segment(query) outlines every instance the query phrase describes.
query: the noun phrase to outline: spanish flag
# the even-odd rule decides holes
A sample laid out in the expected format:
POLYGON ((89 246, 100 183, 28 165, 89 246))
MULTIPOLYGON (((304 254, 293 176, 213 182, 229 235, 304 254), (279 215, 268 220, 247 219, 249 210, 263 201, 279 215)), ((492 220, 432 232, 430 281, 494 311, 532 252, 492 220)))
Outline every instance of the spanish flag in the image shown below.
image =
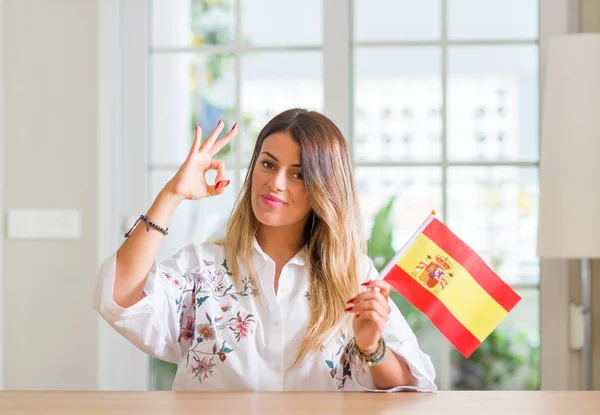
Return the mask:
POLYGON ((521 300, 520 296, 495 273, 486 264, 480 257, 432 214, 426 220, 406 244, 380 273, 380 278, 384 279, 406 299, 425 314, 462 355, 468 358, 515 306, 521 300))

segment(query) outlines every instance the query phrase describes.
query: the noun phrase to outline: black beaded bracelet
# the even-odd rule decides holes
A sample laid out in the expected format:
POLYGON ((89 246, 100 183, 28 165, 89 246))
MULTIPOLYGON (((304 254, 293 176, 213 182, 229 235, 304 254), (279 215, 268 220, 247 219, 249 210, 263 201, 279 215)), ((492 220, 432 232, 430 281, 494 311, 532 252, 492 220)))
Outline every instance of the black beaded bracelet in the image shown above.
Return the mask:
POLYGON ((136 221, 129 231, 125 234, 125 238, 129 237, 133 230, 138 224, 140 221, 144 221, 146 224, 146 231, 148 232, 150 231, 150 227, 152 227, 164 234, 162 235, 167 235, 168 233, 168 229, 169 228, 165 229, 159 226, 150 220, 147 216, 143 215, 140 215, 140 216, 136 221))

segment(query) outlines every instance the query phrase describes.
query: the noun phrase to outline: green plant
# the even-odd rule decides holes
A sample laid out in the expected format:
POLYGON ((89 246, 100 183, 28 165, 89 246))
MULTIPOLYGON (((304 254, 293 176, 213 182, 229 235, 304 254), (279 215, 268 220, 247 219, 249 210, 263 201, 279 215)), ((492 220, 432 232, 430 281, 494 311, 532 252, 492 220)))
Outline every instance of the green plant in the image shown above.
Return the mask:
POLYGON ((454 349, 451 358, 454 370, 452 384, 454 389, 471 390, 525 389, 530 390, 539 389, 539 342, 531 339, 523 332, 516 332, 505 329, 496 329, 488 337, 467 360, 454 349))
MULTIPOLYGON (((381 271, 386 264, 392 259, 395 254, 393 247, 393 227, 390 216, 396 197, 392 196, 386 204, 376 215, 367 244, 368 255, 372 260, 377 271, 381 271)), ((407 301, 395 291, 391 292, 390 297, 398 307, 412 329, 418 336, 428 325, 427 319, 420 311, 407 301)))
POLYGON ((231 21, 223 23, 223 17, 227 16, 231 17, 235 6, 235 1, 229 0, 192 0, 190 8, 191 14, 191 27, 193 38, 193 44, 196 46, 203 44, 227 44, 232 42, 234 33, 231 26, 231 21))
POLYGON ((163 361, 152 357, 150 361, 150 390, 171 390, 174 379, 177 369, 177 365, 172 363, 163 361))
MULTIPOLYGON (((207 132, 211 130, 220 117, 230 126, 235 116, 235 108, 218 106, 210 93, 212 88, 223 76, 227 68, 231 69, 237 63, 234 54, 228 53, 209 53, 199 59, 198 63, 191 66, 191 102, 190 135, 192 141, 194 139, 196 125, 204 126, 207 132)), ((195 47, 204 44, 214 45, 231 43, 233 39, 232 23, 221 17, 235 15, 235 2, 231 0, 191 0, 191 20, 190 25, 193 39, 192 43, 195 47)), ((232 152, 232 146, 228 143, 215 158, 224 159, 232 152)))

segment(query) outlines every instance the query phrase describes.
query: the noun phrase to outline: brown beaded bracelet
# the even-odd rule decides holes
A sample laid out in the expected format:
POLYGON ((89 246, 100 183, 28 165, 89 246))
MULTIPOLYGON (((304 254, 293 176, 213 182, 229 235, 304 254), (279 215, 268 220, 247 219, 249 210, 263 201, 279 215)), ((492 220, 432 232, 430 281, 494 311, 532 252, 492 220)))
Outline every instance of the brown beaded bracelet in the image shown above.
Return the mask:
POLYGON ((159 226, 150 220, 147 216, 143 215, 140 215, 140 216, 136 221, 129 231, 125 234, 125 238, 129 237, 133 230, 138 224, 140 221, 144 221, 146 224, 146 231, 148 232, 150 231, 150 227, 152 227, 164 234, 162 235, 167 235, 168 233, 168 229, 169 228, 165 229, 159 226))
POLYGON ((387 347, 383 337, 380 337, 377 349, 373 352, 369 354, 365 354, 358 346, 354 340, 354 346, 355 350, 363 364, 367 364, 369 366, 375 366, 381 363, 385 357, 387 349, 387 347))

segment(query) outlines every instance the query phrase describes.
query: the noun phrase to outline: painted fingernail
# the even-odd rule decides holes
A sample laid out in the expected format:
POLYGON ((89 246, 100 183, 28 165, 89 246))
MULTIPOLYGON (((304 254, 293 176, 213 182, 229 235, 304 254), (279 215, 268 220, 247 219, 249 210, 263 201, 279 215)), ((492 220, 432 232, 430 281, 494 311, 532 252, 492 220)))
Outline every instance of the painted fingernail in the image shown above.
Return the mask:
POLYGON ((215 184, 215 188, 218 188, 220 184, 222 181, 217 181, 215 184))
POLYGON ((369 286, 370 285, 370 281, 366 282, 360 285, 363 286, 369 286))
POLYGON ((347 303, 348 304, 354 303, 355 302, 355 298, 350 299, 347 303))
POLYGON ((217 125, 219 125, 223 123, 223 119, 221 118, 218 123, 217 125))
POLYGON ((229 185, 230 181, 231 180, 226 180, 224 186, 225 187, 227 187, 229 185))
POLYGON ((361 315, 359 314, 357 314, 356 313, 355 318, 357 318, 361 315))
POLYGON ((236 128, 237 124, 236 122, 232 127, 230 131, 232 131, 236 128))
POLYGON ((353 309, 353 307, 350 307, 344 310, 347 312, 354 310, 353 309))

